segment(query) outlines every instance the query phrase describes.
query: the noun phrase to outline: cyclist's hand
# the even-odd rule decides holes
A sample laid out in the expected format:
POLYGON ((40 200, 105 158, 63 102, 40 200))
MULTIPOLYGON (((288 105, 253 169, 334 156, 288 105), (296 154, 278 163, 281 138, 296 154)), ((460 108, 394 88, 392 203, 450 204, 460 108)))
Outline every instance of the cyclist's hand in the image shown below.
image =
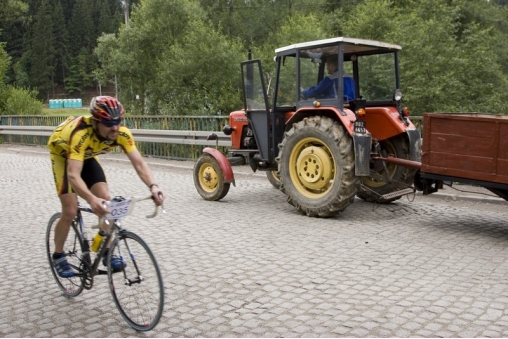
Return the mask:
POLYGON ((165 195, 163 191, 157 186, 153 186, 151 189, 152 196, 155 203, 158 206, 162 205, 162 204, 165 199, 165 195))
POLYGON ((109 213, 110 211, 107 204, 106 203, 102 198, 95 197, 88 201, 88 202, 94 214, 95 214, 100 217, 102 217, 109 213))

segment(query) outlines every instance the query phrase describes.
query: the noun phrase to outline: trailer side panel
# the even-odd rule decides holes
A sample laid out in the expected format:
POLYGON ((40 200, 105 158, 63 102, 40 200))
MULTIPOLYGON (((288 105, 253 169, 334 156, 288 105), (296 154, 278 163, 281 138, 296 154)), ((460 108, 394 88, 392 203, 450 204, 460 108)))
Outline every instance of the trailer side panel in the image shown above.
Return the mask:
POLYGON ((453 114, 425 113, 424 118, 424 127, 422 151, 422 172, 427 173, 508 184, 508 116, 490 115, 476 113, 466 114, 453 114))

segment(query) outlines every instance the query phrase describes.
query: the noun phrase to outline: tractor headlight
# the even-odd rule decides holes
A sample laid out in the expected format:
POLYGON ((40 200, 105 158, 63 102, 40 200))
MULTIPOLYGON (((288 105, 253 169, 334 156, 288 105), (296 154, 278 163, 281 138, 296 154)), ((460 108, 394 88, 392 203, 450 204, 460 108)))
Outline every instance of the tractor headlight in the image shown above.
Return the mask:
POLYGON ((394 93, 394 100, 396 101, 400 101, 402 98, 402 91, 400 89, 396 89, 394 93))

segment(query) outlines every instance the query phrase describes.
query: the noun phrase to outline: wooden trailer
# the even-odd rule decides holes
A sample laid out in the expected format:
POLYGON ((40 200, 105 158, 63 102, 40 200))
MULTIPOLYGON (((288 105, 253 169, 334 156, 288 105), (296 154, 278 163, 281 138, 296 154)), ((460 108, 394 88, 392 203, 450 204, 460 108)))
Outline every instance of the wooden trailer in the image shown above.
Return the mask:
POLYGON ((457 114, 426 113, 423 120, 424 124, 421 163, 420 171, 415 180, 415 187, 426 195, 435 192, 442 187, 443 182, 459 182, 484 187, 504 199, 508 201, 508 116, 483 114, 479 113, 457 114))

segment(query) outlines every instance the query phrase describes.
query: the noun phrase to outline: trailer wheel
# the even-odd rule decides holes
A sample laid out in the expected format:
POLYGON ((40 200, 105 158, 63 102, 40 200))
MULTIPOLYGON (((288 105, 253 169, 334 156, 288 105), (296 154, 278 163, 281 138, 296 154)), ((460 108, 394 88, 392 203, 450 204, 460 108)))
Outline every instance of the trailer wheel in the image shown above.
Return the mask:
POLYGON ((203 199, 210 201, 216 201, 225 197, 229 191, 230 183, 224 183, 224 175, 217 160, 209 154, 206 153, 201 155, 194 168, 193 178, 196 189, 203 199))
POLYGON ((353 200, 357 190, 358 180, 355 176, 354 168, 355 164, 352 139, 343 126, 330 118, 326 117, 314 116, 295 123, 285 136, 280 146, 278 162, 281 185, 280 189, 287 197, 287 202, 296 207, 298 211, 312 217, 330 217, 346 209, 353 200))
MULTIPOLYGON (((392 183, 370 177, 361 177, 361 182, 365 187, 358 192, 357 196, 362 199, 369 202, 384 203, 388 203, 400 199, 400 196, 390 199, 384 199, 382 195, 401 190, 410 186, 414 183, 414 177, 417 169, 411 168, 390 163, 386 163, 386 171, 381 161, 375 161, 371 163, 371 170, 378 175, 388 178, 393 181, 392 183)), ((406 138, 402 134, 380 142, 382 156, 392 155, 398 158, 405 159, 409 159, 409 144, 406 138)))
POLYGON ((273 171, 266 171, 266 175, 268 180, 272 185, 275 188, 279 189, 280 187, 280 179, 277 173, 279 172, 276 170, 273 171))

